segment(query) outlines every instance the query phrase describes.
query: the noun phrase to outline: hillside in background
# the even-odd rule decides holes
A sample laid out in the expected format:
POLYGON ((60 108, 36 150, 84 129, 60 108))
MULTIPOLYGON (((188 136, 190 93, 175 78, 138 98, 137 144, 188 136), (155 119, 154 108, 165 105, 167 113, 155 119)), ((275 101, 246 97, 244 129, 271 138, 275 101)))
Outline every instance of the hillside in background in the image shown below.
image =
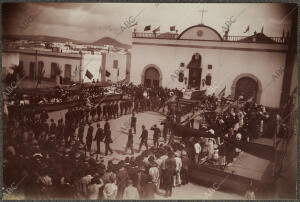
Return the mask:
POLYGON ((126 44, 124 44, 110 37, 104 37, 92 43, 95 45, 101 45, 99 46, 108 45, 113 45, 115 47, 120 47, 126 49, 130 49, 131 47, 130 45, 126 44))
POLYGON ((124 44, 112 38, 108 37, 104 37, 92 43, 88 43, 71 39, 62 37, 57 37, 42 35, 3 35, 3 39, 12 40, 28 40, 37 41, 56 42, 60 42, 64 43, 66 42, 70 42, 70 41, 76 44, 86 44, 86 45, 90 44, 102 46, 107 45, 112 45, 115 47, 123 48, 127 49, 131 48, 131 46, 127 44, 124 44))

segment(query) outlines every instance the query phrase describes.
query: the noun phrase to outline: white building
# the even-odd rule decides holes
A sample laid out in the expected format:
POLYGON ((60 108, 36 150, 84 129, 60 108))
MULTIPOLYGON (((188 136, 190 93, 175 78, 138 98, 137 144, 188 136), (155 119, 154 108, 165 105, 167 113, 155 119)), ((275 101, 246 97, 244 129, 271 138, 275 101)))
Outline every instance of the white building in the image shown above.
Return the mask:
POLYGON ((2 80, 5 79, 8 72, 13 73, 13 71, 12 67, 20 65, 19 64, 19 57, 20 57, 19 53, 9 52, 2 52, 2 80))
POLYGON ((270 38, 261 33, 256 33, 252 36, 248 37, 237 37, 227 36, 226 40, 213 28, 200 24, 186 29, 180 35, 176 34, 167 34, 133 33, 132 54, 132 69, 134 69, 130 76, 130 81, 136 84, 142 83, 147 86, 154 85, 172 88, 187 88, 206 89, 212 93, 218 94, 226 85, 225 96, 231 95, 234 99, 237 95, 242 95, 246 98, 253 97, 257 102, 270 107, 279 107, 281 95, 282 81, 288 47, 280 37, 274 37, 270 38), (179 75, 183 77, 183 81, 179 82, 179 75))
POLYGON ((22 68, 27 78, 33 80, 38 80, 39 72, 43 72, 43 79, 59 83, 59 75, 65 82, 63 83, 76 82, 90 82, 94 79, 95 80, 104 81, 108 80, 115 82, 125 79, 126 75, 129 71, 130 67, 130 57, 127 55, 115 53, 113 52, 97 54, 87 54, 56 52, 27 49, 22 50, 20 49, 12 49, 8 50, 3 50, 2 60, 3 74, 1 75, 6 75, 7 68, 11 67, 13 64, 18 65, 22 68), (92 80, 85 76, 88 70, 93 76, 92 80), (61 73, 57 75, 57 68, 59 68, 61 73), (107 76, 106 71, 111 75, 107 76), (119 76, 117 75, 119 70, 119 76))

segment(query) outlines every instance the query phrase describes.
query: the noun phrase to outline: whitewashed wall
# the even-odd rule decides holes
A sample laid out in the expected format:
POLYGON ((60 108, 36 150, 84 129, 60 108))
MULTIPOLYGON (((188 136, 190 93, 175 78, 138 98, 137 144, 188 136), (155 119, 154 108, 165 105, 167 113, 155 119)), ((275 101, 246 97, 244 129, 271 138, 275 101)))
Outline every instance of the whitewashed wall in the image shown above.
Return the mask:
POLYGON ((126 78, 126 64, 127 56, 124 54, 112 52, 110 52, 106 54, 106 70, 110 72, 111 73, 110 77, 106 77, 106 80, 109 80, 113 82, 120 81, 126 78), (113 67, 113 62, 114 60, 118 60, 119 76, 118 78, 117 73, 118 69, 114 68, 113 67))
POLYGON ((11 67, 15 65, 19 65, 19 53, 15 53, 3 52, 2 55, 2 78, 5 78, 7 73, 10 71, 13 72, 11 68, 11 67))
MULTIPOLYGON (((219 87, 214 89, 217 94, 226 86, 226 96, 231 94, 231 86, 235 78, 241 74, 247 73, 255 75, 261 83, 262 89, 261 104, 272 107, 278 107, 280 102, 281 89, 282 85, 282 75, 277 79, 272 82, 272 75, 277 70, 285 66, 285 61, 286 53, 284 52, 287 48, 286 45, 231 42, 205 41, 176 40, 160 39, 148 39, 134 38, 132 51, 131 82, 140 85, 142 72, 146 65, 153 64, 159 67, 162 73, 162 86, 166 86, 172 88, 178 88, 182 85, 177 80, 173 81, 171 75, 178 69, 181 62, 185 62, 185 67, 190 61, 194 53, 198 52, 202 58, 202 80, 209 71, 212 76, 212 82, 219 87), (213 66, 213 70, 208 70, 209 63, 213 66)), ((188 71, 184 74, 187 76, 188 71)))
MULTIPOLYGON (((62 71, 61 75, 64 79, 65 73, 65 65, 70 63, 71 67, 71 80, 74 81, 79 81, 80 66, 81 60, 81 56, 78 54, 68 54, 60 53, 46 52, 38 51, 37 56, 37 61, 43 61, 44 65, 44 71, 45 69, 44 77, 49 78, 51 77, 51 62, 58 63, 59 67, 62 71)), ((20 51, 20 61, 23 61, 24 71, 26 76, 30 76, 30 62, 36 62, 36 56, 35 51, 20 51)))

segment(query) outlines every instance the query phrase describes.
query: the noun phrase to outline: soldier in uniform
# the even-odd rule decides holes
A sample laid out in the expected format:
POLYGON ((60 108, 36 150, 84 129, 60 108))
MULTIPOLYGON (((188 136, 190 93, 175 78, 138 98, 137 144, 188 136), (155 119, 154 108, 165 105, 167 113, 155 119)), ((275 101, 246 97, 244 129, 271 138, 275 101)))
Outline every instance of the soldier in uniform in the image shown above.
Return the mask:
POLYGON ((159 142, 160 133, 160 129, 158 128, 156 124, 152 127, 151 126, 151 130, 155 131, 154 132, 153 137, 153 141, 154 147, 158 148, 159 142))
POLYGON ((108 119, 111 119, 112 117, 112 111, 113 113, 112 109, 112 105, 110 102, 108 105, 108 119))
POLYGON ((84 132, 84 125, 83 121, 81 121, 78 129, 78 139, 81 144, 84 144, 83 140, 84 132))
POLYGON ((103 106, 103 116, 106 120, 108 118, 107 115, 107 107, 106 102, 103 106))
POLYGON ((126 101, 123 103, 124 109, 124 113, 127 114, 128 108, 128 101, 126 101))
POLYGON ((119 111, 119 107, 118 102, 116 102, 114 107, 115 109, 115 114, 118 119, 119 113, 118 114, 119 111))
POLYGON ((97 148, 97 154, 100 154, 100 142, 103 140, 104 136, 103 129, 101 128, 99 122, 97 125, 97 129, 96 134, 94 140, 95 142, 96 140, 97 148))
POLYGON ((64 128, 63 121, 64 120, 60 119, 58 120, 58 124, 56 128, 56 134, 55 132, 56 136, 56 144, 60 145, 63 139, 64 132, 64 128))
POLYGON ((136 134, 136 129, 137 117, 136 119, 135 114, 133 111, 132 115, 130 123, 131 121, 131 128, 135 129, 134 130, 134 134, 136 134))
POLYGON ((133 155, 134 154, 133 145, 133 136, 132 129, 129 129, 128 138, 127 144, 125 149, 125 153, 127 153, 127 150, 130 149, 131 149, 131 154, 133 155))
POLYGON ((148 143, 147 145, 148 137, 148 131, 146 130, 144 125, 142 125, 142 133, 140 137, 141 141, 140 140, 139 151, 140 152, 142 146, 145 145, 147 151, 148 149, 148 143))
POLYGON ((122 100, 120 103, 120 113, 121 117, 123 114, 124 106, 124 102, 122 100))
POLYGON ((52 118, 51 120, 50 129, 49 134, 51 135, 55 134, 56 130, 56 124, 52 118))
POLYGON ((91 148, 93 139, 93 126, 91 126, 91 123, 88 123, 89 127, 88 128, 86 139, 86 147, 88 152, 91 152, 91 148))
POLYGON ((98 121, 102 120, 101 119, 101 110, 102 112, 101 108, 101 104, 102 103, 98 104, 97 109, 98 121))
POLYGON ((105 137, 104 141, 105 145, 105 155, 108 155, 108 151, 110 151, 112 155, 113 152, 110 146, 111 142, 112 144, 111 132, 110 127, 108 122, 107 121, 108 125, 105 129, 104 131, 105 137))

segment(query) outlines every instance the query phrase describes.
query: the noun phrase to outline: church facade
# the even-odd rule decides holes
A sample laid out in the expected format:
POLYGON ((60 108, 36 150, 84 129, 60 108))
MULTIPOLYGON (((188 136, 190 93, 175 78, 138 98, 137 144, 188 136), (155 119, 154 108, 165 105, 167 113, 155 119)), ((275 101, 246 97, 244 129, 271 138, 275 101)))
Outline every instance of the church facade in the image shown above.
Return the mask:
POLYGON ((214 29, 203 24, 199 24, 188 28, 180 34, 170 33, 156 34, 158 33, 133 33, 130 81, 136 84, 142 84, 146 86, 160 86, 169 88, 206 90, 208 94, 218 94, 225 89, 225 97, 230 96, 235 99, 238 96, 242 96, 246 99, 251 98, 255 99, 257 103, 276 108, 280 105, 281 92, 288 48, 287 43, 288 38, 276 37, 268 37, 261 33, 255 33, 251 36, 245 37, 230 36, 226 35, 222 36, 214 29))

